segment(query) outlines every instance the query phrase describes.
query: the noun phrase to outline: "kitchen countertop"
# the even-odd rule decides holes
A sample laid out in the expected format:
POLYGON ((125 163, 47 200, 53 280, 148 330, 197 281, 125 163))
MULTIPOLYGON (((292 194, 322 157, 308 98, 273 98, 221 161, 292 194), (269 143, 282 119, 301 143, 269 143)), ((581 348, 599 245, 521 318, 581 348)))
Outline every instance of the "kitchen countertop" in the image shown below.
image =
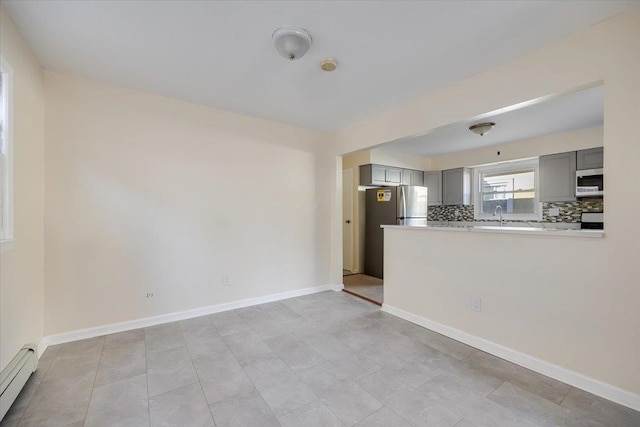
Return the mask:
POLYGON ((484 233, 509 234, 551 236, 573 237, 586 238, 600 238, 604 237, 604 230, 561 229, 524 226, 497 226, 491 225, 477 226, 457 226, 435 225, 429 225, 425 227, 390 225, 382 225, 381 228, 400 229, 404 229, 420 231, 437 231, 470 232, 484 233))

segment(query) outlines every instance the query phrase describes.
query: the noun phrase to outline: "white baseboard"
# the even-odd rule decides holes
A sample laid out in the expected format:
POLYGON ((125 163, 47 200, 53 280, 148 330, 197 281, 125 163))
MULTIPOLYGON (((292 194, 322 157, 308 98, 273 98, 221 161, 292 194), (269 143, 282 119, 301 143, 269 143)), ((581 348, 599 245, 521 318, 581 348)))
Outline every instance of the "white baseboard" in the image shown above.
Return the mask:
POLYGON ((39 360, 46 350, 48 346, 48 344, 45 337, 38 343, 37 348, 37 357, 39 360))
POLYGON ((336 291, 342 290, 343 285, 328 284, 290 291, 214 305, 178 312, 171 313, 128 321, 111 324, 46 336, 38 347, 38 355, 42 354, 48 345, 54 345, 120 332, 176 321, 189 319, 206 315, 262 304, 331 290, 336 291))
POLYGON ((495 343, 460 330, 383 303, 382 310, 388 313, 451 338, 526 368, 568 384, 640 412, 640 396, 631 392, 559 366, 495 343))

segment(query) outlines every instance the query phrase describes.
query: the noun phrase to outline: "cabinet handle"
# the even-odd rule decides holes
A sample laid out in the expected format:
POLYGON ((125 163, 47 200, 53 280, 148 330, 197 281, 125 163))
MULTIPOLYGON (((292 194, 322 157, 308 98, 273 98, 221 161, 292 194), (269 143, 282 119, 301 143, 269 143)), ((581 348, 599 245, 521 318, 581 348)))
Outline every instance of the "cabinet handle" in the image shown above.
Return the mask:
POLYGON ((350 224, 351 222, 351 220, 346 220, 345 223, 350 224))

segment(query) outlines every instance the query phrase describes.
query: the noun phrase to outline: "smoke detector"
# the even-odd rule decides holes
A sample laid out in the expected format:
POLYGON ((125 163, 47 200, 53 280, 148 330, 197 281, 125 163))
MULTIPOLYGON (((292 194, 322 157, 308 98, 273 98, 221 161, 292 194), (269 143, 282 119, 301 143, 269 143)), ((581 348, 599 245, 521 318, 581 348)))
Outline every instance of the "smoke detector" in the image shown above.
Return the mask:
POLYGON ((326 58, 321 62, 320 66, 323 71, 328 72, 334 71, 337 67, 337 63, 335 59, 333 58, 326 58))

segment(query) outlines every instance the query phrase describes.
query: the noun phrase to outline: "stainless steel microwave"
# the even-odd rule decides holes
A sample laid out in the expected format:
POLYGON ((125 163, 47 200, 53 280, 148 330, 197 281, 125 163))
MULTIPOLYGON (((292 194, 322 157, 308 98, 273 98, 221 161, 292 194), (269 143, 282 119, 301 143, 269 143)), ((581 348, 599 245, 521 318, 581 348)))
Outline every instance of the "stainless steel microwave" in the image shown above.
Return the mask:
POLYGON ((604 187, 603 168, 598 169, 580 170, 576 171, 576 197, 595 197, 604 195, 604 187))

